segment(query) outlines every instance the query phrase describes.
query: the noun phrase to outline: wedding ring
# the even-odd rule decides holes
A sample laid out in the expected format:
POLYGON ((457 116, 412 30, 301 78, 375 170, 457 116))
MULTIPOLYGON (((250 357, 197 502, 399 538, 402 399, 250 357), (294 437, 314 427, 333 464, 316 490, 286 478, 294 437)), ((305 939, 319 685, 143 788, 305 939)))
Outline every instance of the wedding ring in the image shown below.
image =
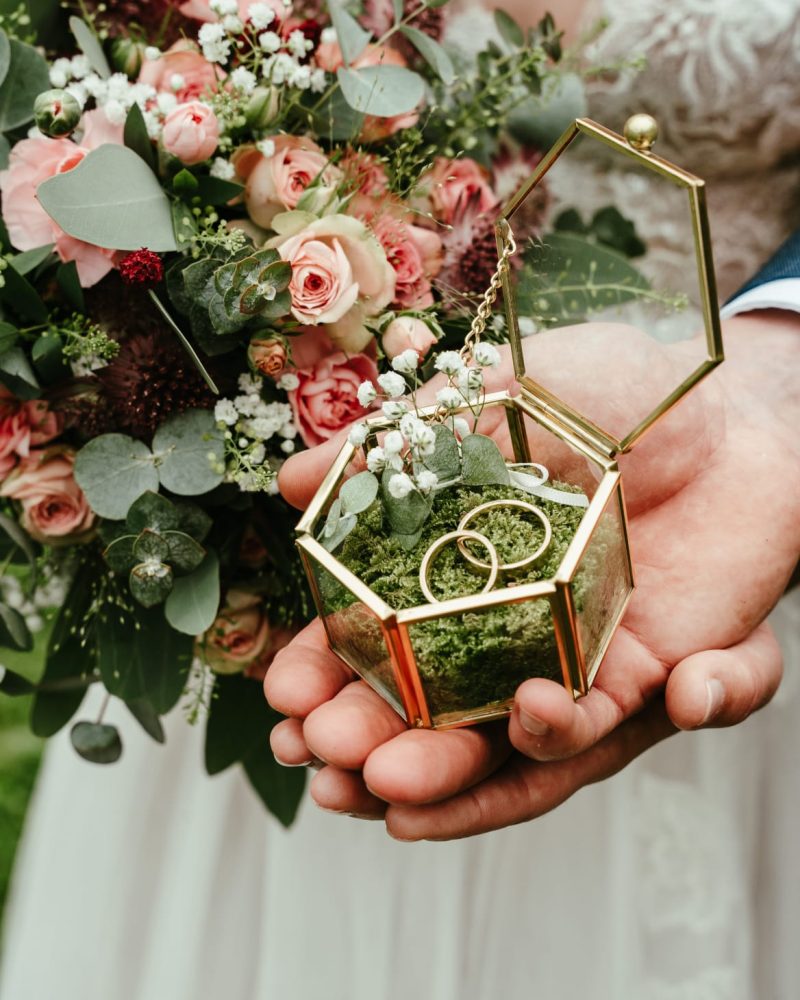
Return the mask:
POLYGON ((462 519, 458 526, 458 531, 461 535, 457 542, 460 553, 472 566, 484 571, 494 563, 487 563, 480 560, 470 552, 463 538, 470 533, 465 530, 468 523, 485 512, 493 509, 504 508, 520 509, 538 518, 544 527, 544 540, 534 552, 523 559, 512 563, 499 563, 498 572, 516 572, 532 564, 541 557, 548 548, 552 539, 552 529, 549 519, 539 508, 525 501, 516 499, 501 499, 483 503, 469 511, 462 519))
POLYGON ((479 563, 484 570, 489 569, 489 576, 480 593, 487 593, 491 591, 497 581, 499 573, 499 560, 496 550, 488 538, 478 532, 459 528, 440 537, 431 544, 423 558, 419 573, 420 588, 429 603, 440 603, 440 599, 433 594, 429 584, 428 579, 434 559, 452 541, 457 541, 460 547, 463 538, 478 542, 484 546, 489 554, 490 563, 479 563))

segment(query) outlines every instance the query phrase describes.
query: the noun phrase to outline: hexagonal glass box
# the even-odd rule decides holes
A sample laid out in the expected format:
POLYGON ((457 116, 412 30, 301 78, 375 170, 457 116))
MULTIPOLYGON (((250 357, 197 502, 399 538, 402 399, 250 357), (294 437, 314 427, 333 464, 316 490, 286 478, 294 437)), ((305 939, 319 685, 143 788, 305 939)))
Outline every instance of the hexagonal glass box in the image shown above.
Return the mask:
MULTIPOLYGON (((382 415, 369 418, 369 438, 362 447, 345 443, 298 527, 298 543, 331 648, 413 726, 449 728, 507 716, 518 684, 535 675, 560 680, 577 697, 588 691, 633 592, 634 578, 618 454, 627 451, 723 358, 702 180, 651 153, 654 123, 636 115, 625 138, 587 119, 576 120, 538 165, 530 179, 503 209, 497 221, 498 251, 515 245, 514 263, 504 275, 502 299, 519 391, 487 394, 476 430, 492 432, 502 443, 509 466, 545 468, 546 484, 532 492, 555 528, 535 579, 500 577, 492 590, 425 603, 425 598, 393 602, 376 584, 385 572, 377 539, 362 538, 363 570, 357 574, 318 540, 326 515, 363 452, 377 443, 389 423, 382 415), (580 206, 588 175, 612 155, 623 156, 628 169, 619 176, 617 202, 633 190, 639 198, 665 197, 675 205, 673 240, 684 240, 682 256, 656 242, 643 254, 623 203, 580 206), (548 204, 546 224, 542 224, 541 204, 548 204)), ((411 579, 421 556, 396 572, 411 579)))

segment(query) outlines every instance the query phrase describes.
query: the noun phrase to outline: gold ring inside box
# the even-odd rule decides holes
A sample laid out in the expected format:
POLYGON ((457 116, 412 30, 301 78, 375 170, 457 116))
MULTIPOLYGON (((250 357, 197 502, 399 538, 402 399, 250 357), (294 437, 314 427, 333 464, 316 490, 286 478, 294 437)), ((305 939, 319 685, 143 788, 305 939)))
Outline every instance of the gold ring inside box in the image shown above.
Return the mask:
POLYGON ((486 536, 478 532, 459 528, 440 537, 433 542, 424 555, 420 568, 419 575, 420 587, 427 600, 431 603, 440 603, 440 599, 433 594, 429 584, 428 579, 434 559, 452 541, 457 541, 461 545, 463 539, 473 540, 483 545, 489 554, 490 563, 478 563, 482 568, 489 570, 489 576, 480 593, 487 593, 491 591, 497 581, 499 573, 499 559, 496 549, 486 536))
POLYGON ((544 539, 537 549, 531 554, 522 559, 512 563, 499 563, 498 568, 500 573, 516 572, 536 562, 547 550, 552 540, 552 529, 549 519, 538 507, 525 501, 516 499, 499 499, 481 504, 469 511, 462 519, 458 526, 458 531, 462 533, 462 537, 457 542, 460 553, 473 566, 484 571, 490 568, 490 564, 479 559, 470 552, 463 537, 469 532, 465 532, 466 525, 483 513, 493 509, 508 508, 519 509, 539 519, 544 528, 544 539))

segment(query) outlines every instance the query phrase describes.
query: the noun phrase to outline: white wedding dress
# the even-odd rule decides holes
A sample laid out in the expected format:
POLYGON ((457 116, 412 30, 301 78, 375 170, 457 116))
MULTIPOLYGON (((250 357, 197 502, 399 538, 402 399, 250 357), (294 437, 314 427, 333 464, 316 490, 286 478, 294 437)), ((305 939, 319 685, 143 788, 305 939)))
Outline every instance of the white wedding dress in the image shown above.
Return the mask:
MULTIPOLYGON (((615 778, 585 789, 553 813, 534 823, 455 843, 406 845, 390 841, 380 824, 323 814, 306 800, 295 827, 286 832, 265 813, 238 772, 207 779, 202 774, 202 734, 175 715, 168 720, 168 746, 157 747, 124 720, 126 754, 114 768, 94 768, 78 760, 62 734, 48 749, 18 862, 0 974, 0 1000, 407 1000, 469 1000, 591 997, 595 1000, 795 1000, 799 996, 800 870, 796 857, 800 815, 796 762, 800 757, 800 602, 797 594, 784 600, 772 617, 784 647, 788 673, 771 706, 735 729, 676 736, 652 750, 615 778)), ((800 3, 796 0, 605 0, 604 11, 612 20, 596 55, 608 63, 642 51, 650 65, 635 81, 601 88, 591 100, 594 117, 619 128, 630 110, 656 113, 663 131, 659 151, 708 179, 721 295, 731 294, 794 228, 800 199, 800 169, 785 164, 800 150, 800 3)), ((687 248, 670 245, 670 210, 641 193, 625 206, 665 262, 687 248)), ((490 31, 485 14, 468 9, 452 29, 457 41, 490 31)), ((595 208, 621 179, 597 176, 574 190, 589 190, 595 208)))

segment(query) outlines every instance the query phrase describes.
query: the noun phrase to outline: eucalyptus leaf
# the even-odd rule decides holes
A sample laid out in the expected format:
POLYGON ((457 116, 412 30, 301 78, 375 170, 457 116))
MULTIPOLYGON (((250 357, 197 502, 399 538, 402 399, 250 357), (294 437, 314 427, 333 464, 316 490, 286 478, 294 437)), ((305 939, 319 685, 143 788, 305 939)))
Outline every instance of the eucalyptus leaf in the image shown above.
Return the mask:
POLYGON ((166 539, 156 531, 146 528, 137 537, 133 547, 133 554, 140 563, 150 559, 166 562, 169 554, 169 545, 166 539))
POLYGON ((18 128, 33 120, 33 104, 38 94, 50 88, 48 64, 41 54, 31 46, 14 39, 10 39, 10 63, 0 89, 0 132, 7 132, 18 128))
POLYGON ((131 506, 126 516, 126 526, 129 531, 137 534, 148 528, 158 532, 163 532, 178 528, 181 520, 178 508, 165 497, 155 492, 149 491, 140 496, 131 506))
POLYGON ((322 537, 327 537, 332 535, 342 515, 342 503, 341 499, 337 497, 332 502, 328 512, 325 524, 322 530, 322 537))
POLYGON ((343 515, 336 521, 330 524, 330 532, 326 523, 326 532, 321 539, 321 543, 328 551, 333 552, 342 544, 345 539, 355 528, 357 524, 357 516, 351 512, 343 515))
POLYGON ((114 763, 119 759, 122 753, 122 743, 118 730, 112 725, 84 722, 77 722, 72 728, 70 734, 70 739, 74 748, 81 757, 93 763, 103 764, 114 763))
POLYGON ((244 188, 242 184, 206 175, 200 175, 197 179, 198 184, 197 195, 204 205, 217 206, 225 205, 244 193, 244 188))
POLYGON ((452 430, 443 424, 435 424, 433 428, 436 439, 434 454, 425 460, 425 467, 436 474, 440 482, 458 478, 461 471, 461 461, 458 443, 452 430))
POLYGON ((137 536, 132 533, 118 537, 109 543, 104 551, 103 556, 110 569, 119 574, 127 574, 135 563, 134 546, 137 536))
POLYGON ((495 24, 502 38, 513 48, 521 48, 525 43, 525 38, 523 30, 517 23, 508 13, 501 9, 497 9, 494 13, 495 24))
POLYGON ((158 464, 158 477, 165 488, 176 494, 190 496, 204 494, 217 486, 224 480, 224 474, 215 470, 208 455, 213 455, 215 463, 222 463, 224 455, 224 441, 210 410, 193 409, 169 418, 157 431, 153 439, 153 448, 158 464))
POLYGON ((87 58, 91 67, 101 78, 106 79, 111 76, 111 71, 100 41, 94 31, 80 18, 74 16, 69 18, 69 27, 80 49, 87 58))
POLYGON ((218 558, 213 551, 209 550, 199 568, 189 575, 175 580, 173 588, 166 602, 165 613, 168 623, 178 632, 193 636, 201 635, 213 624, 219 607, 220 591, 218 558))
POLYGON ((402 34, 410 41, 425 60, 437 74, 445 85, 451 85, 455 79, 455 71, 452 60, 444 48, 430 36, 415 28, 407 25, 400 29, 402 34))
POLYGON ((36 399, 40 394, 40 387, 23 350, 18 347, 13 347, 0 356, 0 382, 16 396, 22 399, 36 399))
POLYGON ((205 766, 208 774, 213 775, 244 759, 251 751, 265 746, 269 730, 281 717, 269 707, 257 682, 241 674, 218 675, 215 680, 211 709, 206 726, 205 745, 205 766))
POLYGON ((350 65, 364 52, 372 37, 370 33, 362 28, 356 20, 348 12, 340 0, 330 0, 329 7, 330 14, 345 64, 350 65))
POLYGON ((165 558, 174 568, 183 572, 191 572, 198 568, 204 559, 206 551, 203 547, 189 535, 180 531, 168 531, 163 536, 168 545, 168 553, 165 558))
POLYGON ((376 499, 379 487, 378 478, 371 472, 365 471, 359 473, 346 481, 342 486, 339 493, 343 511, 349 514, 358 514, 368 509, 376 499))
POLYGON ((155 149, 149 135, 141 109, 138 104, 134 103, 129 110, 125 120, 123 138, 125 146, 137 154, 153 171, 157 171, 157 157, 155 149))
POLYGON ((17 328, 10 323, 0 322, 0 357, 16 345, 19 338, 19 334, 17 328))
POLYGON ((462 475, 464 483, 471 485, 510 485, 510 475, 504 459, 496 443, 489 437, 479 434, 469 434, 462 442, 462 475))
POLYGON ((104 248, 133 251, 145 247, 156 252, 170 252, 178 249, 174 233, 170 203, 157 178, 140 157, 128 147, 114 144, 105 144, 88 153, 76 167, 46 180, 37 189, 38 200, 50 217, 70 236, 104 248))
POLYGON ((123 520, 135 500, 147 491, 158 491, 159 475, 155 468, 153 456, 145 444, 125 435, 113 433, 99 436, 86 444, 77 454, 74 469, 75 480, 84 492, 93 511, 100 516, 113 520, 123 520))
POLYGON ((403 0, 392 0, 394 20, 396 25, 402 20, 404 15, 404 4, 403 0))
POLYGON ((420 531, 431 511, 432 499, 424 496, 417 491, 413 491, 406 496, 398 499, 392 496, 388 489, 388 485, 391 479, 399 474, 393 470, 387 469, 383 473, 381 486, 384 508, 392 531, 399 535, 413 535, 420 531))
POLYGON ((3 273, 4 283, 0 289, 0 300, 9 306, 12 311, 17 315, 36 324, 45 324, 49 319, 49 311, 38 292, 29 281, 12 267, 7 267, 3 273))
POLYGON ((51 256, 53 252, 54 244, 47 244, 18 254, 11 258, 9 262, 16 272, 21 275, 25 275, 32 271, 51 256))
POLYGON ((391 117, 404 114, 415 109, 424 96, 424 81, 419 75, 410 70, 398 66, 378 65, 354 70, 342 67, 338 69, 337 76, 342 92, 349 105, 356 111, 380 117, 391 117))
POLYGON ((519 140, 536 148, 545 149, 552 145, 575 118, 584 117, 589 111, 584 81, 578 73, 562 73, 548 81, 544 94, 537 96, 533 95, 518 104, 509 116, 509 130, 519 140))
POLYGON ((0 693, 8 696, 15 697, 23 695, 29 695, 35 691, 35 686, 26 678, 6 668, 0 663, 0 693))
POLYGON ((195 504, 189 503, 180 503, 176 505, 179 516, 179 530, 189 535, 200 544, 205 539, 213 523, 212 518, 201 508, 195 504))
POLYGON ((331 143, 342 141, 355 141, 362 131, 365 115, 351 107, 340 88, 336 88, 330 95, 312 114, 313 129, 318 135, 323 136, 331 143))
POLYGON ((4 30, 0 29, 0 87, 7 76, 10 67, 11 57, 11 51, 10 42, 8 36, 4 30))
POLYGON ((163 563, 145 562, 133 567, 129 575, 129 587, 134 598, 145 608, 149 609, 164 602, 172 590, 173 582, 173 575, 171 567, 163 563))
POLYGON ((57 283, 69 306, 79 312, 85 312, 85 302, 82 287, 79 280, 75 260, 60 264, 56 274, 57 283))
POLYGON ((19 651, 29 652, 33 647, 33 639, 23 616, 15 609, 10 607, 4 603, 0 602, 0 646, 6 646, 19 651))

